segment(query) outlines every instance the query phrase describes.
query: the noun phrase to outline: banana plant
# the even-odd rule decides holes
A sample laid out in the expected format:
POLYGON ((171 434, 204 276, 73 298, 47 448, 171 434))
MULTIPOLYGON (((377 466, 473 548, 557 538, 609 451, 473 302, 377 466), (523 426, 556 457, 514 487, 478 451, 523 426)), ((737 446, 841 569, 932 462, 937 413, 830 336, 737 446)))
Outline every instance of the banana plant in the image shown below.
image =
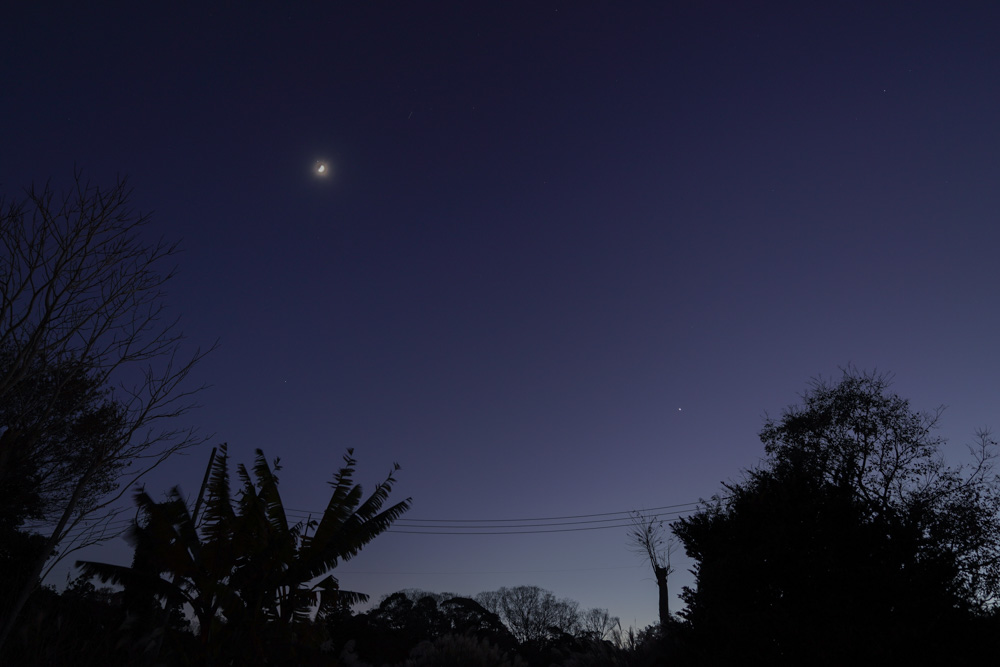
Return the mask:
POLYGON ((257 642, 275 630, 285 633, 308 618, 316 606, 350 604, 367 600, 365 594, 341 590, 333 571, 340 562, 351 559, 411 507, 410 498, 385 508, 399 465, 365 500, 362 488, 352 480, 357 466, 351 449, 347 450, 342 468, 334 475, 330 500, 318 519, 290 524, 278 488, 278 460, 269 465, 262 451, 257 449, 252 474, 241 464, 237 469, 241 487, 234 498, 231 492, 227 448, 222 444, 209 476, 201 525, 197 526, 177 487, 164 502, 155 502, 143 491, 135 496, 142 520, 136 520, 128 535, 136 550, 132 567, 85 561, 76 563, 84 575, 138 590, 170 604, 186 604, 198 620, 200 637, 204 645, 225 634, 229 641, 257 642))

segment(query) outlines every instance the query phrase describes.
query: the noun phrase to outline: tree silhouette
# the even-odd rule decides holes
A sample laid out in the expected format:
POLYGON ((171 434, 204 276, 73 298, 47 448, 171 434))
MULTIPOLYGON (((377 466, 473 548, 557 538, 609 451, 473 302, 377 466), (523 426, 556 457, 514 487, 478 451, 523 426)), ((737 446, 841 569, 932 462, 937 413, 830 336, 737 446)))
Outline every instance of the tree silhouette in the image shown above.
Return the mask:
POLYGON ((401 664, 420 643, 452 636, 472 637, 504 650, 513 650, 518 644, 498 617, 471 599, 410 589, 396 592, 383 598, 378 606, 362 614, 347 618, 331 618, 330 635, 338 651, 346 647, 360 659, 369 664, 401 664))
POLYGON ((637 511, 631 515, 633 525, 628 534, 628 542, 633 551, 649 561, 655 577, 658 591, 658 614, 661 627, 666 630, 670 619, 668 578, 673 572, 671 557, 676 548, 672 538, 666 537, 666 530, 662 520, 655 516, 646 516, 637 511))
POLYGON ((694 640, 712 661, 736 660, 745 655, 780 664, 842 664, 861 655, 870 661, 926 660, 949 662, 975 649, 969 630, 988 609, 997 584, 996 562, 999 553, 997 480, 991 469, 993 443, 982 433, 971 465, 963 469, 947 467, 938 454, 941 440, 931 434, 938 416, 914 412, 907 401, 890 392, 887 377, 848 370, 838 384, 814 383, 801 406, 790 409, 779 421, 768 420, 761 434, 768 456, 765 466, 747 473, 743 482, 724 485, 728 493, 672 526, 696 564, 696 587, 683 592, 694 640))
POLYGON ((395 481, 392 473, 364 500, 362 487, 353 482, 356 462, 350 449, 332 483, 333 492, 320 520, 289 524, 278 489, 277 464, 272 468, 258 449, 252 475, 242 464, 237 468, 242 487, 236 499, 231 496, 227 448, 222 444, 209 479, 202 526, 199 530, 176 487, 167 501, 156 503, 144 491, 135 497, 144 520, 135 524, 129 535, 136 548, 133 567, 79 561, 83 575, 120 584, 171 604, 187 604, 197 618, 202 647, 229 655, 263 656, 294 640, 294 630, 308 621, 310 610, 318 606, 340 606, 368 599, 365 594, 341 590, 337 578, 330 573, 343 560, 349 560, 410 508, 409 498, 383 509, 395 481))
POLYGON ((6 489, 0 514, 20 512, 34 521, 29 532, 44 535, 44 544, 29 555, 19 587, 0 611, 0 648, 9 635, 23 606, 50 568, 71 551, 118 534, 108 529, 121 496, 130 485, 175 452, 200 442, 191 429, 179 428, 171 421, 192 407, 185 381, 201 352, 182 358, 181 336, 175 319, 166 317, 163 289, 173 273, 170 265, 177 246, 144 240, 150 217, 130 209, 131 190, 124 179, 105 189, 89 185, 77 172, 73 188, 59 198, 49 186, 28 189, 22 198, 0 201, 0 406, 0 488, 6 489))
MULTIPOLYGON (((93 457, 123 436, 125 417, 120 405, 108 400, 107 393, 95 378, 87 364, 71 359, 53 363, 36 360, 24 380, 17 384, 0 404, 0 504, 0 616, 9 613, 27 583, 32 581, 39 562, 45 562, 47 538, 25 529, 25 524, 43 521, 62 506, 80 470, 89 466, 93 457)), ((83 511, 100 501, 120 471, 121 463, 96 470, 91 483, 79 493, 77 504, 83 511)), ((0 368, 9 367, 13 353, 9 350, 0 351, 0 368)))
POLYGON ((592 608, 580 614, 581 634, 597 641, 607 641, 620 639, 621 628, 620 619, 610 614, 606 608, 592 608))
POLYGON ((483 592, 475 596, 475 600, 487 610, 499 617, 520 643, 533 642, 542 642, 551 637, 563 634, 574 635, 580 630, 580 618, 577 602, 567 599, 559 599, 552 593, 536 586, 517 586, 515 587, 502 587, 494 591, 483 592))

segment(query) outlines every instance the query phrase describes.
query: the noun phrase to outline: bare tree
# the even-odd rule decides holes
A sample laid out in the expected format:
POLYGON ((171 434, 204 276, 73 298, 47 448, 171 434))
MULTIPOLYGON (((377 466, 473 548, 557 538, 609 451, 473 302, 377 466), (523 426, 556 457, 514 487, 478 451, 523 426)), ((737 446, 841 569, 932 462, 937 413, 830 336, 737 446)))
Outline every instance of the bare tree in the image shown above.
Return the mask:
POLYGON ((172 421, 192 407, 192 394, 201 387, 189 388, 184 381, 203 354, 200 349, 184 356, 176 319, 166 319, 163 288, 172 276, 176 245, 146 238, 150 215, 134 212, 129 203, 132 190, 123 178, 107 190, 88 184, 77 171, 71 191, 57 198, 51 186, 27 190, 21 199, 0 202, 0 405, 23 407, 18 415, 6 408, 0 426, 0 485, 26 475, 38 482, 33 511, 16 519, 17 526, 30 517, 29 531, 45 535, 45 543, 3 615, 0 642, 2 646, 27 599, 54 564, 74 550, 119 534, 113 528, 117 502, 131 485, 177 451, 202 442, 191 429, 177 427, 172 421))
POLYGON ((503 587, 497 590, 480 593, 475 598, 485 609, 497 615, 520 643, 543 640, 551 636, 553 632, 576 636, 580 630, 580 616, 577 602, 567 599, 559 599, 552 593, 536 586, 518 586, 513 588, 503 587))
POLYGON ((670 616, 669 605, 668 579, 673 570, 670 560, 677 547, 672 538, 665 538, 666 528, 661 520, 656 516, 647 516, 636 510, 631 516, 633 526, 628 533, 628 541, 631 549, 649 562, 653 570, 658 590, 658 614, 661 628, 666 629, 666 624, 670 616))
POLYGON ((619 617, 611 616, 607 609, 601 608, 593 608, 588 610, 580 615, 580 621, 582 632, 589 635, 599 641, 615 639, 620 639, 621 627, 619 617))

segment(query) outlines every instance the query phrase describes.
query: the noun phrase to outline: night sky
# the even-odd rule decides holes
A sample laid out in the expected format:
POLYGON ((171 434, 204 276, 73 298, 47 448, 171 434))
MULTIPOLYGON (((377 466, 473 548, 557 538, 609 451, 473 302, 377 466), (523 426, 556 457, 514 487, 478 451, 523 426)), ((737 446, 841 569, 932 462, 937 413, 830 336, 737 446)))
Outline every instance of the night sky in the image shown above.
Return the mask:
MULTIPOLYGON (((229 442, 234 462, 250 462, 255 447, 282 459, 284 502, 297 510, 320 510, 346 447, 355 447, 361 481, 370 488, 400 462, 396 499, 414 497, 407 519, 511 519, 589 515, 689 503, 709 497, 764 454, 756 435, 767 413, 777 417, 819 375, 836 378, 846 365, 895 373, 895 389, 922 410, 946 405, 942 431, 957 456, 979 426, 1000 426, 998 211, 1000 196, 1000 6, 986 2, 538 3, 242 3, 211 9, 177 3, 20 3, 5 10, 0 45, 0 184, 8 196, 33 183, 69 184, 76 165, 96 184, 129 175, 136 208, 155 211, 152 234, 183 242, 168 299, 192 345, 221 345, 198 369, 203 407, 188 417, 211 441, 147 478, 154 498, 176 484, 195 494, 213 444, 229 442)), ((335 571, 343 587, 379 596, 406 587, 466 594, 531 583, 643 627, 656 619, 656 587, 649 567, 627 549, 623 527, 531 535, 384 535, 335 571)), ((84 557, 128 563, 131 550, 118 540, 84 557)), ((672 589, 691 583, 690 561, 680 557, 672 589)))

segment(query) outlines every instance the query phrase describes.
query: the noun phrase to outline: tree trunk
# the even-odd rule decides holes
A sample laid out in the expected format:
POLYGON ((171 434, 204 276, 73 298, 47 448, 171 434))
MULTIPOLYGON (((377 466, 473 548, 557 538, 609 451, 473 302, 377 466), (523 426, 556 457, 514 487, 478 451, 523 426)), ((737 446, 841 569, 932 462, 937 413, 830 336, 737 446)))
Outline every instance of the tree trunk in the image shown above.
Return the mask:
POLYGON ((668 576, 669 572, 667 567, 654 565, 654 570, 658 591, 658 605, 659 619, 661 630, 665 632, 670 615, 669 610, 668 576))

